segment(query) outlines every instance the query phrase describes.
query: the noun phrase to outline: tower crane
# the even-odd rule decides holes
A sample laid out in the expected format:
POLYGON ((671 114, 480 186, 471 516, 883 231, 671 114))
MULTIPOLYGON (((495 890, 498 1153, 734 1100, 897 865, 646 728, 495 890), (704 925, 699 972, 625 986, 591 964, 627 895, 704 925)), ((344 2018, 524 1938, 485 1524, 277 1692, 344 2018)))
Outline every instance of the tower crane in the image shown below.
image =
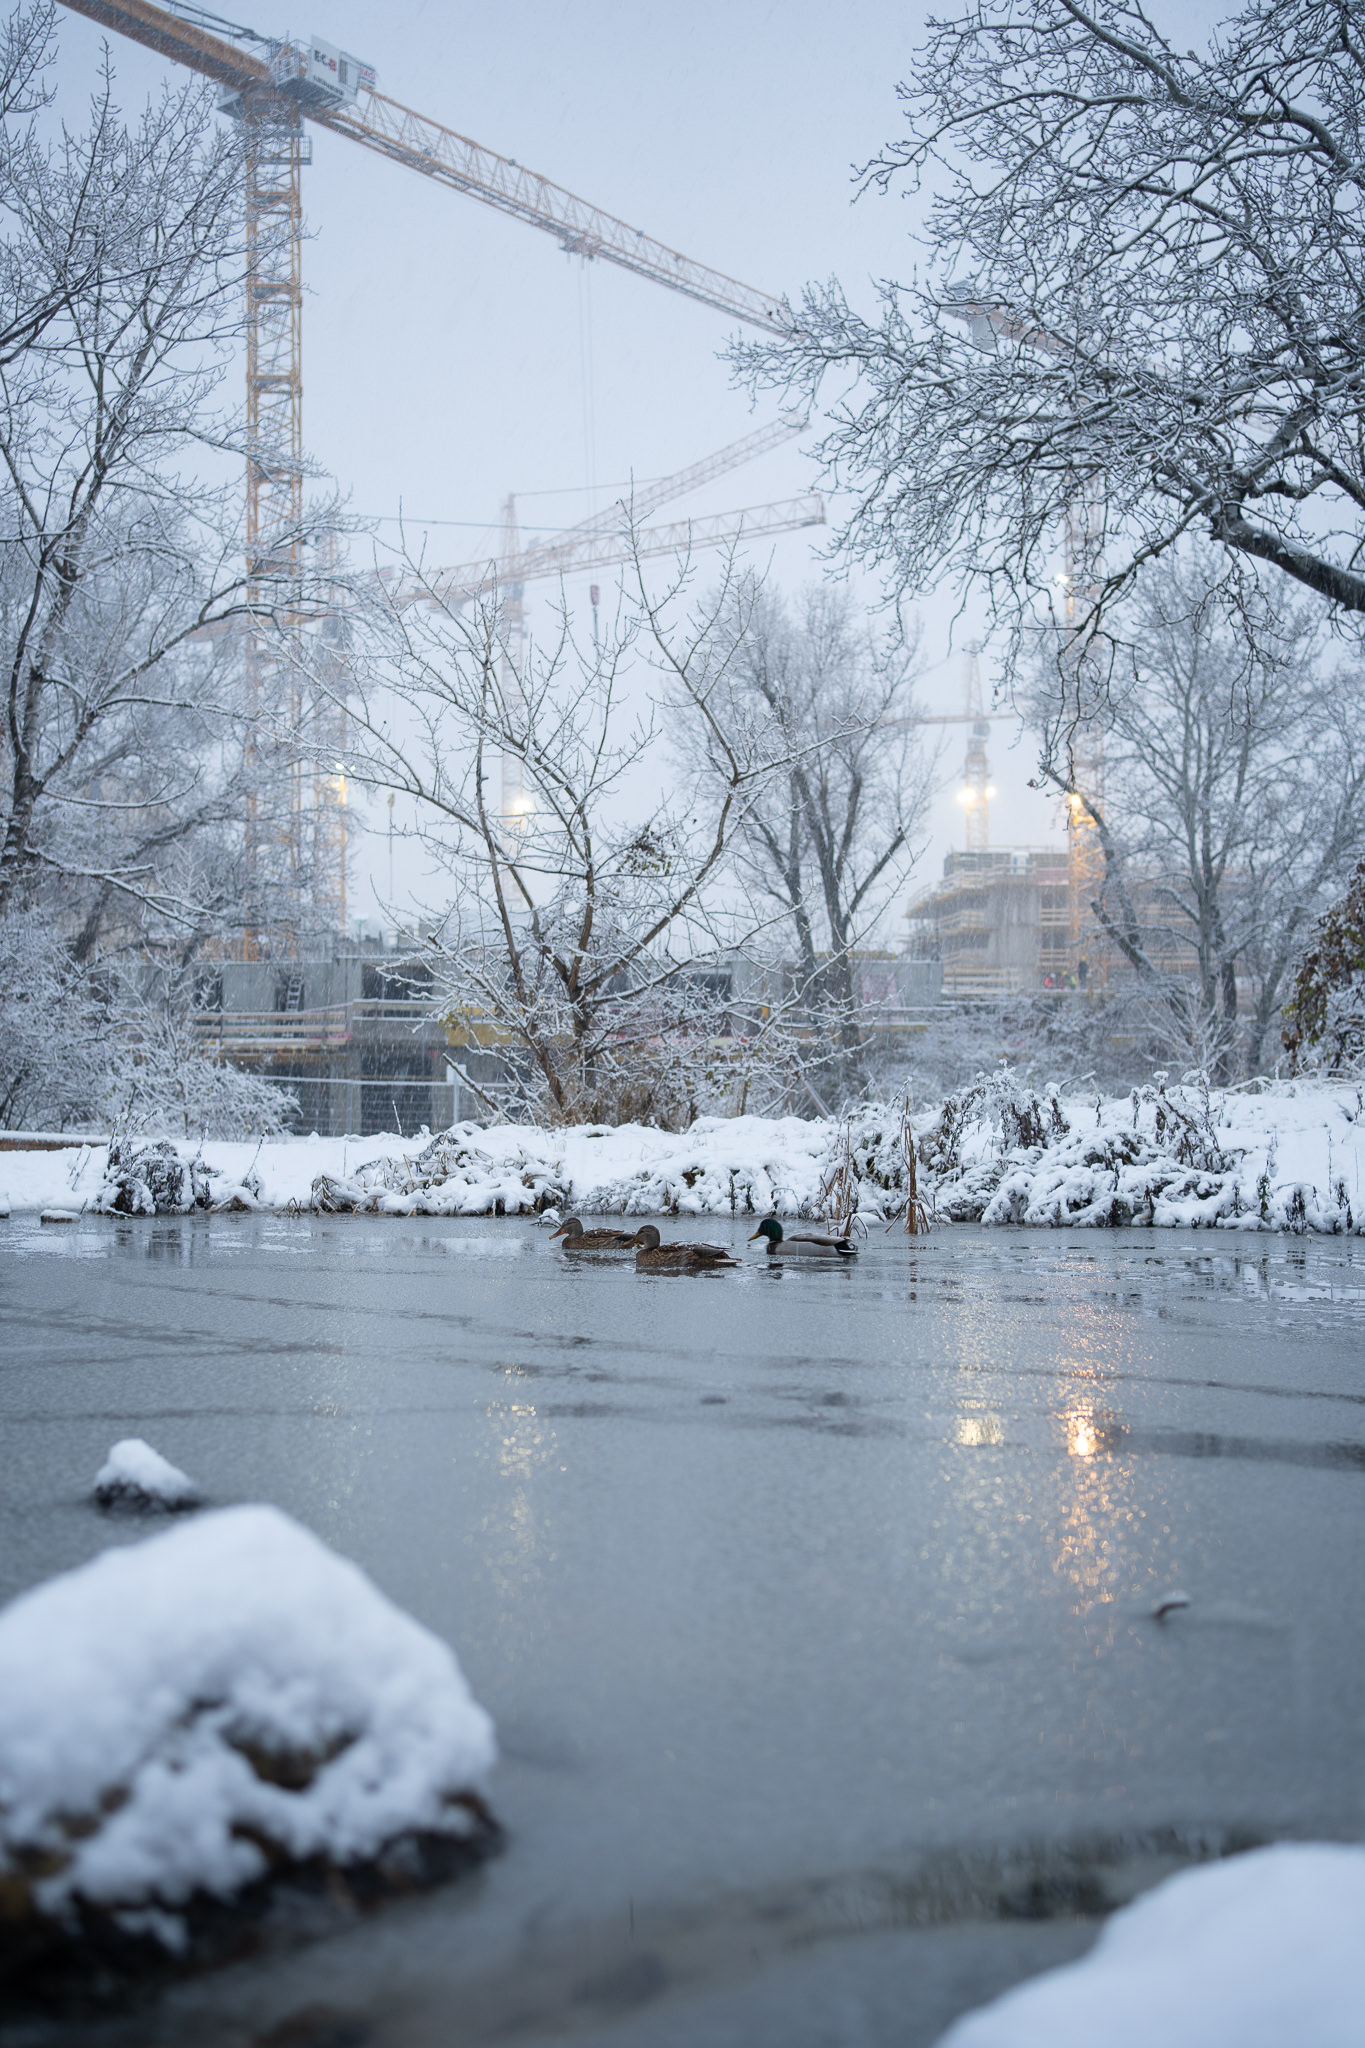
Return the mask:
MULTIPOLYGON (((453 609, 495 591, 502 615, 504 689, 519 689, 524 647, 524 595, 527 582, 638 560, 727 545, 825 522, 823 499, 813 492, 772 505, 657 527, 639 525, 649 514, 773 449, 805 429, 805 417, 787 414, 681 471, 647 483, 548 542, 522 549, 519 542, 514 496, 505 501, 500 556, 436 572, 408 597, 453 609)), ((514 825, 524 808, 521 757, 505 753, 502 763, 502 816, 514 825)))
MULTIPOLYGON (((424 595, 457 606, 495 588, 506 590, 511 584, 624 562, 635 552, 625 532, 628 525, 636 526, 640 554, 665 553, 663 538, 677 529, 637 527, 655 511, 774 449, 806 428, 804 416, 784 415, 685 469, 635 487, 628 500, 617 498, 609 508, 582 521, 553 539, 524 549, 515 541, 515 524, 504 523, 503 546, 498 558, 436 571, 424 595)), ((689 523, 697 545, 720 545, 737 536, 740 521, 745 533, 785 531, 792 527, 823 523, 823 503, 818 494, 808 493, 775 506, 689 523)))
MULTIPOLYGON (((542 176, 379 92, 374 67, 320 38, 271 37, 192 5, 160 6, 149 0, 62 0, 67 8, 217 83, 220 109, 242 121, 246 145, 246 223, 250 262, 247 291, 247 538, 248 616, 298 618, 288 594, 300 587, 303 486, 301 338, 301 170, 312 154, 304 123, 314 123, 553 236, 567 253, 606 261, 752 326, 783 333, 792 324, 785 302, 678 252, 542 176)), ((248 701, 287 704, 297 721, 298 667, 288 637, 255 627, 247 642, 248 701)), ((810 522, 808 511, 770 506, 762 531, 774 532, 810 522)), ((303 774, 295 773, 295 846, 302 837, 303 774)))

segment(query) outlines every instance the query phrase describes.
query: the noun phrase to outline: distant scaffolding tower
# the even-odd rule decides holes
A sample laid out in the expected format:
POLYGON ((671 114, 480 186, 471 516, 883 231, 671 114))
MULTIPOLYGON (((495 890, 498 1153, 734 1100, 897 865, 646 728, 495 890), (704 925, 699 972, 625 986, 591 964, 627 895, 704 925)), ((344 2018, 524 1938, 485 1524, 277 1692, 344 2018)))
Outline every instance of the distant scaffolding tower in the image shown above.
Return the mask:
POLYGON ((1068 750, 1071 788, 1068 810, 1071 948, 1074 973, 1082 985, 1104 987, 1107 978, 1106 955, 1091 905, 1099 897, 1104 877, 1104 857, 1096 826, 1086 801, 1103 814, 1105 770, 1104 734, 1099 715, 1099 683, 1093 649, 1079 644, 1081 601, 1090 602, 1098 587, 1102 530, 1101 505, 1093 488, 1080 490, 1068 509, 1065 543, 1067 653, 1066 676, 1074 695, 1068 750))
MULTIPOLYGON (((250 899, 255 907, 282 887, 290 901, 289 929, 279 934, 285 954, 296 953, 304 857, 305 767, 294 748, 283 765, 284 789, 272 788, 267 817, 262 816, 261 782, 275 782, 278 725, 297 736, 302 725, 298 644, 302 509, 301 244, 301 168, 310 151, 297 103, 270 88, 258 86, 225 105, 243 121, 246 160, 247 298, 247 476, 246 537, 249 619, 246 653, 248 713, 256 777, 247 801, 246 854, 250 899)), ((260 928, 247 933, 247 957, 260 954, 260 928)))

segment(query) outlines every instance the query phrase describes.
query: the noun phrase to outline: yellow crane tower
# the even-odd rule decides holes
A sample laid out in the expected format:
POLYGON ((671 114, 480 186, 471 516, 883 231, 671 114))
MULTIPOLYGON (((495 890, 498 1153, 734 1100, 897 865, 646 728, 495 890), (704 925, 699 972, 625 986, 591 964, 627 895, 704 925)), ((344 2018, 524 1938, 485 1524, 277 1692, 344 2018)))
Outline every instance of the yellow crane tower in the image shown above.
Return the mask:
MULTIPOLYGON (((220 109, 242 120, 246 144, 246 219, 251 261, 247 314, 247 559, 249 612, 257 623, 247 642, 249 691, 259 705, 284 706, 297 723, 303 713, 289 634, 259 623, 298 620, 288 594, 301 583, 300 535, 303 507, 301 328, 301 169, 311 155, 304 122, 322 126, 551 235, 567 253, 607 261, 748 324, 782 333, 791 323, 784 302, 681 254, 543 177, 379 92, 373 66, 321 39, 274 38, 191 5, 165 7, 148 0, 62 0, 68 8, 218 84, 220 109)), ((306 790, 303 764, 293 769, 295 846, 301 843, 306 790)), ((768 508, 767 533, 811 522, 804 514, 783 520, 778 508, 768 508)), ((247 818, 249 855, 253 820, 247 818)))

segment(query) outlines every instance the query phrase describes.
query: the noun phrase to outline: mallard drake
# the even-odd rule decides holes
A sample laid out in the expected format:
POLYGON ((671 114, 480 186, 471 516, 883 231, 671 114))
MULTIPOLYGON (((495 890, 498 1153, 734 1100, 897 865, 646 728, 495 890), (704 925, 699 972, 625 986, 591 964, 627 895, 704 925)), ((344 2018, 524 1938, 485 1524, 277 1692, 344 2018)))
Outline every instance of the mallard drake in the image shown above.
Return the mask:
POLYGON ((714 1270, 740 1264, 726 1248, 706 1243, 662 1243, 657 1228, 646 1224, 637 1231, 635 1238, 637 1267, 649 1270, 714 1270))
POLYGON ((850 1238, 798 1233, 786 1238, 781 1223, 774 1215, 763 1219, 749 1240, 766 1239, 766 1250, 768 1258, 819 1257, 847 1260, 857 1256, 857 1248, 850 1238))
POLYGON ((608 1228, 597 1228, 586 1230, 580 1218, 571 1214, 551 1235, 552 1239, 563 1237, 565 1250, 580 1251, 607 1251, 632 1249, 636 1242, 635 1233, 608 1228))

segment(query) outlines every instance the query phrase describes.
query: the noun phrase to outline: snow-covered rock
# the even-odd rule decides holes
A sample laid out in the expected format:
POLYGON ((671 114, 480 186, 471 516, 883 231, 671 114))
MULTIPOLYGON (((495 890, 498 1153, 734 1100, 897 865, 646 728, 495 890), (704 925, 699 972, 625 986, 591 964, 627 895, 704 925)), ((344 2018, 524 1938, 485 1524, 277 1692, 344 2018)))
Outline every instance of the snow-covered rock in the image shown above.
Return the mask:
POLYGON ((1365 1848, 1333 1844, 1283 1844, 1180 1873, 1114 1916, 1084 1959, 1025 1983, 954 2024, 939 2048, 1175 2048, 1358 2048, 1365 2037, 1365 1848))
POLYGON ((93 1932, 105 1957, 117 1948, 183 1951, 192 1961, 221 1944, 225 1907, 253 1902, 300 1871, 361 1897, 430 1880, 487 1849, 497 1833, 479 1794, 496 1756, 492 1722, 471 1696, 451 1649, 383 1596, 361 1571, 273 1507, 246 1506, 215 1511, 133 1546, 116 1548, 16 1599, 0 1616, 0 1985, 56 1946, 77 1958, 93 1932))
POLYGON ((203 1497, 197 1484, 141 1438, 131 1438, 115 1442, 94 1480, 94 1498, 103 1506, 159 1507, 179 1511, 198 1505, 203 1497))

